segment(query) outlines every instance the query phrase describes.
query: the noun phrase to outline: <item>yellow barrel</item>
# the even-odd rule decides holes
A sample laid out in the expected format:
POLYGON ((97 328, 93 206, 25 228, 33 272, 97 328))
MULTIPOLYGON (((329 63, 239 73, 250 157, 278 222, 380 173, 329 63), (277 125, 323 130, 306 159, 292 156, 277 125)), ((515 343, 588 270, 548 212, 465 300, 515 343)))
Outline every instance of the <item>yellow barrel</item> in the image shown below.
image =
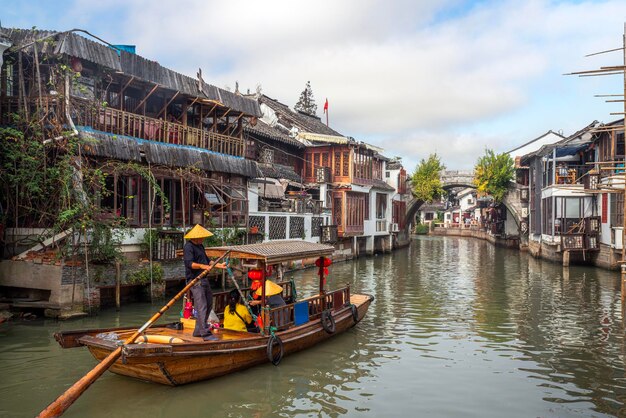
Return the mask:
POLYGON ((135 343, 145 343, 164 344, 168 344, 183 343, 184 341, 177 337, 173 337, 165 335, 141 335, 135 339, 135 343))

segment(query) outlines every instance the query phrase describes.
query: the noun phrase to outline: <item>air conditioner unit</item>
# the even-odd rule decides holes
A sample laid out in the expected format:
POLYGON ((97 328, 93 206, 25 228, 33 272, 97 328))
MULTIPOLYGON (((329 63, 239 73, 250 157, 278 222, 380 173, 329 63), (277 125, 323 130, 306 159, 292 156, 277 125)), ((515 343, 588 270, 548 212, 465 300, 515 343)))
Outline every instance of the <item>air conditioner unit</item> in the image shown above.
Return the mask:
POLYGON ((611 231, 611 247, 615 249, 622 249, 623 243, 623 227, 613 227, 611 231))
POLYGON ((396 223, 391 223, 390 226, 390 232, 397 232, 399 231, 398 224, 396 223))

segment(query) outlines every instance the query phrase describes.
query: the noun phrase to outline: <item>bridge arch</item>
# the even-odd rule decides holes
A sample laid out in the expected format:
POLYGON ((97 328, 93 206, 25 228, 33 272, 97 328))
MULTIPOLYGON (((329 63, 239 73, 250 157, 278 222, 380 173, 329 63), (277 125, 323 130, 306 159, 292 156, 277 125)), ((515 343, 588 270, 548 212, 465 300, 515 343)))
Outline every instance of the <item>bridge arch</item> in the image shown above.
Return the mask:
POLYGON ((413 198, 412 200, 407 203, 406 208, 406 221, 405 223, 407 232, 411 230, 412 224, 413 226, 415 216, 420 208, 424 203, 424 201, 413 198))
POLYGON ((447 190, 458 187, 476 188, 474 181, 474 175, 473 171, 451 170, 444 170, 440 172, 440 179, 442 187, 447 190))
MULTIPOLYGON (((512 181, 509 186, 509 190, 502 203, 506 207, 507 211, 511 214, 517 227, 519 234, 523 235, 520 227, 523 219, 523 206, 521 202, 519 188, 523 187, 512 181)), ((446 190, 460 187, 475 188, 473 181, 474 177, 472 172, 451 171, 442 171, 441 175, 442 187, 446 190)), ((414 198, 406 204, 406 220, 405 224, 408 232, 414 222, 414 218, 420 208, 425 202, 414 198)))

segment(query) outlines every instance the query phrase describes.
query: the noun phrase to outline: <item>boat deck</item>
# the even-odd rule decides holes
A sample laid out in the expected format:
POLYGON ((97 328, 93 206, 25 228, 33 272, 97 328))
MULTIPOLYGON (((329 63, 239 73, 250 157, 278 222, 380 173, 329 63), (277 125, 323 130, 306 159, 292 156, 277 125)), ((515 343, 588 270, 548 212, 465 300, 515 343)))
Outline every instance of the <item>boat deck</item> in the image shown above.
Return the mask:
MULTIPOLYGON (((193 328, 186 327, 181 330, 174 329, 162 326, 156 326, 148 329, 144 334, 179 338, 185 343, 201 343, 205 341, 202 337, 193 337, 193 328)), ((241 331, 237 331, 220 328, 220 329, 214 331, 213 335, 218 339, 215 341, 222 341, 254 338, 259 336, 260 334, 241 331)), ((358 307, 369 300, 369 295, 353 294, 350 297, 350 302, 358 307)), ((124 340, 130 337, 134 332, 134 330, 116 332, 120 339, 124 340)))
MULTIPOLYGON (((202 337, 193 337, 193 328, 185 328, 182 330, 178 330, 166 327, 156 326, 148 329, 144 334, 149 335, 154 335, 179 338, 185 343, 201 343, 205 341, 202 337)), ((223 329, 219 329, 212 334, 218 339, 216 340, 231 340, 251 338, 257 337, 259 335, 253 333, 238 331, 223 329)), ((136 330, 127 330, 129 331, 116 332, 120 339, 124 340, 130 337, 136 330)))

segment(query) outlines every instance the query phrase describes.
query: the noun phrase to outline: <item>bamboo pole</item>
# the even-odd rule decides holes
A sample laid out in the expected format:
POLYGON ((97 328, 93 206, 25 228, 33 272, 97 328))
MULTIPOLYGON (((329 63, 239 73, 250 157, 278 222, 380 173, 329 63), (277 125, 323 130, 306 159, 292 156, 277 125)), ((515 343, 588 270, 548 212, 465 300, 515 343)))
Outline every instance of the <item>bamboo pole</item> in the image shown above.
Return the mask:
MULTIPOLYGON (((626 260, 626 248, 624 240, 626 237, 626 214, 624 214, 624 201, 626 201, 626 170, 624 170, 624 187, 622 191, 622 199, 623 197, 622 208, 623 225, 622 234, 622 254, 621 277, 621 291, 622 313, 626 310, 626 263, 623 262, 626 260)), ((623 45, 623 62, 626 67, 626 23, 624 24, 623 45)), ((623 91, 626 96, 626 71, 623 78, 623 91)), ((625 131, 626 133, 626 117, 623 122, 625 131)), ((624 112, 626 115, 626 102, 624 102, 624 112)))
POLYGON ((116 278, 115 299, 116 307, 116 311, 120 311, 121 303, 121 265, 119 261, 115 261, 116 278))
POLYGON ((191 281, 176 295, 129 338, 122 345, 118 347, 89 372, 79 380, 40 413, 37 418, 58 417, 64 413, 78 398, 93 383, 120 357, 124 345, 133 343, 137 337, 155 322, 183 295, 194 285, 200 280, 207 275, 210 270, 231 252, 227 251, 212 263, 208 269, 204 271, 191 281))

